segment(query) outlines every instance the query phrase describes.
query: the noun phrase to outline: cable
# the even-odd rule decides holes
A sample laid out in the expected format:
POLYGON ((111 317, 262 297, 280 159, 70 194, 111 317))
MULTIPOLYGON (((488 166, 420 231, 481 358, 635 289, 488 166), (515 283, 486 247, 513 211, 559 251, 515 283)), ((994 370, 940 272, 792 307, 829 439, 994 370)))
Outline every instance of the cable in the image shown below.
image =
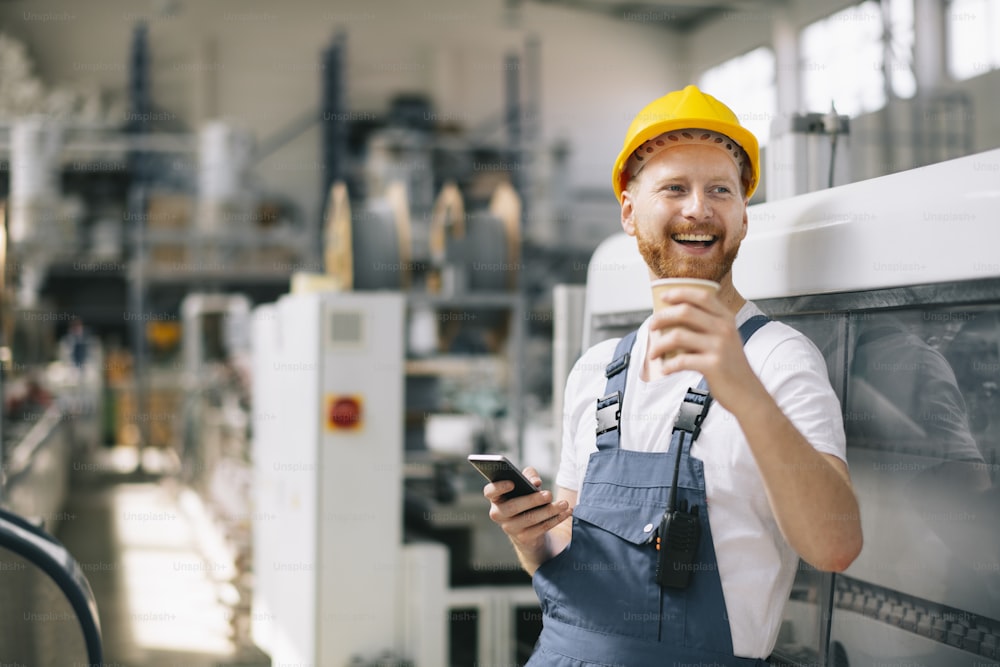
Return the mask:
POLYGON ((678 447, 675 456, 672 484, 670 489, 666 511, 668 515, 674 512, 676 499, 676 491, 678 482, 680 461, 684 445, 684 439, 685 431, 679 431, 678 447))
POLYGON ((823 124, 825 133, 829 134, 831 139, 831 151, 828 176, 828 187, 832 188, 834 184, 835 162, 837 141, 840 124, 834 103, 831 99, 831 105, 830 110, 823 118, 823 124))
POLYGON ((837 141, 837 134, 835 131, 831 136, 831 152, 828 179, 828 188, 833 188, 834 184, 835 161, 837 141))

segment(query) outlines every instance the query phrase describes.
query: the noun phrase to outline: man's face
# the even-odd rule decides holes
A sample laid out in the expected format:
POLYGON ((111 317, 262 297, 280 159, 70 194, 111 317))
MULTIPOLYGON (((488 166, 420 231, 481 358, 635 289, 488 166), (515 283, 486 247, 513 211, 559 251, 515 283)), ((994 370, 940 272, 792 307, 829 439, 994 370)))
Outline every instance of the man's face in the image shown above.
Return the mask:
POLYGON ((673 147, 654 155, 622 194, 622 225, 626 233, 636 237, 639 249, 652 275, 657 278, 690 277, 718 281, 730 280, 730 271, 747 230, 746 202, 743 198, 737 166, 724 152, 714 147, 691 144, 673 147))

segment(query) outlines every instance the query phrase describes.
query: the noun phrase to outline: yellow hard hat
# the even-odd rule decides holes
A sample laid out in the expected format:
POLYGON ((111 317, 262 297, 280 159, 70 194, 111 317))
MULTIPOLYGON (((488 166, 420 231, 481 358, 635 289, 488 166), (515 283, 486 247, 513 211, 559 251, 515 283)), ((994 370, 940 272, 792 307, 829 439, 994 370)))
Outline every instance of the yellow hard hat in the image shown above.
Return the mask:
POLYGON ((748 155, 750 166, 750 176, 745 195, 749 199, 757 188, 760 173, 758 141, 752 133, 740 125, 738 118, 731 109, 714 97, 700 91, 695 85, 688 85, 682 90, 672 92, 650 103, 637 114, 628 129, 622 149, 615 162, 613 173, 613 186, 616 197, 620 203, 622 192, 628 182, 628 175, 625 171, 629 156, 643 143, 666 132, 683 129, 705 129, 723 134, 736 142, 748 155))

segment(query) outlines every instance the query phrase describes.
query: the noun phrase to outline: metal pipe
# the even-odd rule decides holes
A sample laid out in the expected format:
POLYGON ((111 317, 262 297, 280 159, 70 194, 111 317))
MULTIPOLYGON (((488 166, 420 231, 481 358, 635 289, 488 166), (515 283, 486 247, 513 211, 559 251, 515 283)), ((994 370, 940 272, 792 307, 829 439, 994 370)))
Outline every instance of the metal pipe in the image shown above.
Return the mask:
POLYGON ((892 47, 891 0, 881 0, 880 5, 883 26, 882 37, 882 45, 883 59, 882 68, 885 105, 880 113, 883 142, 882 143, 882 162, 885 166, 884 171, 889 172, 896 171, 893 167, 894 145, 892 113, 895 109, 892 81, 892 62, 893 58, 892 47))
MULTIPOLYGON (((133 259, 131 264, 132 276, 129 287, 129 300, 133 317, 132 326, 134 357, 133 363, 136 401, 136 415, 139 421, 140 436, 139 465, 141 469, 142 448, 150 444, 150 421, 147 414, 148 403, 145 389, 146 375, 145 309, 146 293, 144 269, 146 254, 144 237, 149 185, 154 178, 148 154, 141 150, 129 152, 128 161, 135 177, 128 196, 128 209, 135 226, 133 259)), ((149 131, 149 111, 152 107, 150 73, 150 58, 147 26, 141 21, 135 25, 129 61, 129 91, 130 115, 127 126, 131 132, 141 137, 147 136, 149 131)))
MULTIPOLYGON (((4 501, 4 481, 6 467, 4 463, 4 439, 6 431, 5 416, 4 412, 6 403, 3 398, 6 379, 4 369, 4 355, 0 355, 0 506, 4 501)), ((7 260, 6 225, 4 207, 0 207, 0 298, 6 292, 7 260)), ((6 341, 3 333, 5 325, 4 310, 0 305, 0 351, 5 349, 6 341)))
POLYGON ((146 260, 145 223, 145 215, 147 196, 145 184, 136 184, 129 194, 128 208, 131 213, 134 226, 134 253, 130 266, 129 301, 132 318, 132 328, 134 358, 133 363, 136 406, 136 415, 141 435, 140 442, 140 467, 142 449, 150 444, 150 420, 147 415, 148 399, 146 388, 146 350, 145 329, 146 287, 145 264, 146 260))
POLYGON ((533 35, 526 40, 524 57, 525 69, 523 136, 523 142, 529 149, 520 151, 521 167, 521 204, 522 218, 525 228, 525 235, 530 235, 532 225, 537 230, 537 224, 532 224, 533 216, 537 213, 534 198, 536 192, 534 174, 538 162, 535 158, 537 151, 531 148, 539 145, 541 134, 540 102, 541 92, 541 71, 540 40, 533 35))
MULTIPOLYGON (((523 140, 521 120, 522 112, 520 88, 520 58, 515 52, 505 55, 504 62, 505 79, 504 83, 505 103, 505 126, 507 134, 507 139, 511 147, 512 159, 516 166, 520 166, 522 159, 520 147, 523 140)), ((519 169, 515 169, 512 179, 514 186, 523 201, 523 194, 520 186, 519 169)))
POLYGON ((300 136, 320 121, 320 113, 314 109, 304 112, 269 137, 260 142, 252 156, 253 161, 259 162, 300 136))
MULTIPOLYGON (((197 151, 197 138, 193 135, 172 135, 159 133, 155 135, 134 135, 114 134, 96 141, 91 137, 81 140, 65 139, 60 146, 60 152, 72 152, 76 151, 93 153, 128 152, 134 151, 168 153, 185 153, 197 151)), ((12 141, 0 141, 0 151, 10 151, 12 147, 12 141)))
MULTIPOLYGON (((326 199, 334 182, 346 180, 347 142, 349 123, 346 80, 346 33, 338 31, 322 54, 321 83, 321 104, 319 121, 321 122, 323 171, 320 192, 320 216, 326 208, 326 199)), ((310 246, 315 250, 311 260, 319 261, 320 257, 319 249, 323 247, 322 226, 319 220, 308 220, 314 241, 310 246)))

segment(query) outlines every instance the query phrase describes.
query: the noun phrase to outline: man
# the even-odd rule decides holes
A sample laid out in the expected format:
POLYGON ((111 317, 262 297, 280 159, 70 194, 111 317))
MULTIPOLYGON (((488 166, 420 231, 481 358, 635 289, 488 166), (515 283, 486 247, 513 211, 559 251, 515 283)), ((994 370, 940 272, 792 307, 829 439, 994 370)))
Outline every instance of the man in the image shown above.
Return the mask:
MULTIPOLYGON (((583 354, 567 381, 562 456, 554 499, 549 490, 504 501, 510 482, 487 484, 483 493, 491 502, 490 516, 508 535, 539 596, 545 621, 530 667, 581 667, 589 665, 761 665, 773 648, 799 556, 821 570, 842 571, 856 558, 862 543, 857 502, 848 477, 841 409, 828 381, 824 359, 808 339, 783 324, 772 321, 752 332, 766 318, 734 288, 730 269, 747 230, 747 204, 760 178, 757 140, 720 101, 691 85, 654 101, 635 116, 613 170, 613 183, 625 233, 635 237, 651 278, 692 277, 719 282, 718 293, 679 287, 664 294, 665 307, 647 319, 634 337, 599 343, 583 354), (661 518, 676 493, 682 520, 696 523, 700 532, 679 533, 661 518), (696 422, 683 418, 686 430, 672 430, 683 401, 703 411, 696 422), (705 409, 695 389, 703 378, 714 401, 705 409), (670 582, 669 571, 685 571, 689 578, 670 582)), ((529 467, 525 473, 540 486, 538 474, 529 467)))

